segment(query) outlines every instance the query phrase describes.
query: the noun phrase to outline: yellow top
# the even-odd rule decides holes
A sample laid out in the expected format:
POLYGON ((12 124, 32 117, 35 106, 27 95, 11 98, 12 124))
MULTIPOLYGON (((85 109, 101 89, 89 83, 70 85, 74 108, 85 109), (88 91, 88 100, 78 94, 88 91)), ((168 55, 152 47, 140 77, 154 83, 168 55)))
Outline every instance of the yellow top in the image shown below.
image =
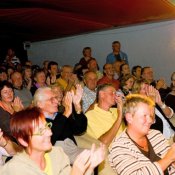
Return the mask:
POLYGON ((46 166, 44 170, 44 174, 45 173, 48 175, 53 175, 52 170, 52 166, 50 158, 48 154, 48 153, 45 154, 46 166))
MULTIPOLYGON (((106 111, 98 107, 97 104, 95 104, 94 109, 89 111, 86 113, 85 114, 88 120, 87 133, 87 134, 96 139, 100 138, 100 137, 108 131, 112 126, 116 120, 118 116, 117 112, 117 108, 110 108, 110 110, 108 111, 106 111)), ((116 135, 118 135, 125 129, 125 125, 123 121, 116 135)))

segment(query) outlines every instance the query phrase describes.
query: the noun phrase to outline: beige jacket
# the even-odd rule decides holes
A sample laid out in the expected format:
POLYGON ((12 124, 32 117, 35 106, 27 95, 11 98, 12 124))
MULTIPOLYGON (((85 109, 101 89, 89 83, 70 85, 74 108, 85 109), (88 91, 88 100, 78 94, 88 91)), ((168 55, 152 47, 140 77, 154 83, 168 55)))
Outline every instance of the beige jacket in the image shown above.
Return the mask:
MULTIPOLYGON (((0 175, 23 175, 21 174, 30 175, 47 175, 42 171, 41 171, 39 167, 35 164, 35 162, 30 159, 28 155, 24 152, 23 153, 19 153, 13 157, 10 161, 5 164, 4 166, 0 167, 0 175)), ((49 153, 50 159, 51 157, 52 169, 53 175, 69 175, 71 171, 71 169, 67 155, 63 152, 62 148, 58 147, 53 147, 51 151, 49 153)))

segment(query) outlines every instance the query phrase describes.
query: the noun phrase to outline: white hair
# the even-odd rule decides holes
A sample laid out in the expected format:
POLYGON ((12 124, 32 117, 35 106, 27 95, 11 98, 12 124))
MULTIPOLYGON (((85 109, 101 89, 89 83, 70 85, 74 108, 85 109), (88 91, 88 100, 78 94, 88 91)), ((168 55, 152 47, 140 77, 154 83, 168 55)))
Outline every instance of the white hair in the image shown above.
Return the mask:
POLYGON ((48 91, 52 91, 51 87, 41 87, 37 89, 34 95, 33 102, 34 106, 38 106, 38 102, 40 102, 44 100, 45 93, 48 91))

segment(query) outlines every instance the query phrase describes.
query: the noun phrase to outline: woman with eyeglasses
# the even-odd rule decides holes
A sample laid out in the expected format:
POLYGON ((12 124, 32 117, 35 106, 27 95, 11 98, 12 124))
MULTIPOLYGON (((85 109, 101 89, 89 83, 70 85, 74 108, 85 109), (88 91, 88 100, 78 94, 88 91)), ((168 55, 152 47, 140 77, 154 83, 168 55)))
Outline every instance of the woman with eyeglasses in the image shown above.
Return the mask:
POLYGON ((86 150, 81 153, 77 158, 72 168, 70 167, 69 160, 67 156, 60 147, 53 147, 50 140, 52 133, 50 129, 52 123, 47 123, 44 116, 38 108, 31 108, 15 113, 13 116, 10 123, 11 132, 13 136, 23 148, 23 152, 21 152, 16 155, 0 169, 0 175, 20 175, 22 174, 29 175, 76 175, 91 174, 96 166, 103 161, 104 157, 104 146, 102 145, 97 150, 93 145, 91 150, 86 150))

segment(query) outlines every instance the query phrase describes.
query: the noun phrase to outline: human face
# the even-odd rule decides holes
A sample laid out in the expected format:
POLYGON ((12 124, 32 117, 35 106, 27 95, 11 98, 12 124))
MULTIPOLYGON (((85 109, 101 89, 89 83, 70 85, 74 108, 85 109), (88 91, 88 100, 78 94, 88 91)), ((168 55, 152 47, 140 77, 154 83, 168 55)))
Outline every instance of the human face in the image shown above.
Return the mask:
POLYGON ((12 89, 5 86, 4 87, 1 91, 1 100, 8 103, 13 101, 14 95, 13 90, 12 89))
POLYGON ((122 66, 122 71, 120 72, 124 75, 130 74, 130 69, 128 64, 126 64, 122 66))
POLYGON ((7 74, 5 72, 1 72, 3 73, 0 73, 0 81, 8 80, 7 79, 7 74))
POLYGON ((86 49, 84 52, 84 56, 87 57, 91 57, 91 49, 86 49))
POLYGON ((135 134, 144 136, 148 134, 150 127, 153 124, 154 120, 154 107, 151 107, 147 104, 141 102, 137 104, 136 110, 133 115, 132 113, 131 116, 130 120, 127 119, 128 123, 128 127, 134 132, 135 132, 135 134))
POLYGON ((114 87, 110 86, 108 87, 107 87, 102 91, 103 97, 103 99, 102 99, 108 106, 109 107, 110 107, 116 104, 115 97, 116 99, 116 91, 114 87))
POLYGON ((52 65, 50 71, 51 74, 53 75, 57 75, 58 70, 58 66, 56 65, 52 65))
POLYGON ((40 84, 45 84, 46 78, 45 73, 44 72, 41 72, 37 73, 37 74, 35 78, 35 81, 40 84))
POLYGON ((58 105, 60 106, 63 98, 63 90, 59 87, 53 87, 52 90, 56 96, 56 97, 58 101, 58 105))
POLYGON ((89 72, 86 77, 85 79, 85 83, 88 88, 93 91, 95 91, 97 84, 97 75, 95 73, 91 72, 89 72))
POLYGON ((143 95, 147 95, 147 91, 148 85, 149 84, 143 83, 141 85, 139 94, 143 95))
POLYGON ((107 76, 113 76, 114 74, 114 69, 112 64, 106 64, 105 67, 104 71, 107 76))
POLYGON ((88 65, 89 71, 97 71, 97 62, 95 60, 91 60, 88 65))
POLYGON ((36 126, 34 123, 33 134, 31 138, 29 147, 32 151, 33 152, 41 152, 45 153, 45 152, 50 150, 52 147, 51 141, 51 137, 52 133, 50 128, 46 122, 45 120, 40 120, 38 125, 36 126))
POLYGON ((113 51, 114 52, 115 52, 119 53, 120 51, 120 47, 121 47, 119 43, 116 43, 112 45, 113 51))
POLYGON ((16 71, 13 75, 12 73, 11 81, 12 79, 12 83, 14 87, 19 89, 20 87, 21 89, 22 83, 22 77, 21 73, 17 72, 16 71))
POLYGON ((146 68, 143 73, 142 77, 149 82, 152 82, 154 79, 153 75, 153 71, 152 68, 146 68))
POLYGON ((142 68, 138 67, 135 72, 135 76, 138 78, 142 77, 141 76, 141 69, 142 68))
POLYGON ((70 67, 64 67, 61 74, 62 80, 63 78, 66 82, 67 81, 72 77, 73 73, 73 69, 70 67))
POLYGON ((129 90, 132 89, 134 83, 134 79, 133 78, 129 78, 125 83, 127 85, 123 86, 129 90))
POLYGON ((57 97, 52 90, 47 90, 44 95, 41 102, 40 101, 39 107, 41 108, 42 112, 48 115, 52 115, 51 116, 55 113, 58 112, 58 102, 57 97))
POLYGON ((25 75, 24 74, 25 78, 31 78, 32 74, 32 70, 30 69, 25 69, 24 73, 25 75))

